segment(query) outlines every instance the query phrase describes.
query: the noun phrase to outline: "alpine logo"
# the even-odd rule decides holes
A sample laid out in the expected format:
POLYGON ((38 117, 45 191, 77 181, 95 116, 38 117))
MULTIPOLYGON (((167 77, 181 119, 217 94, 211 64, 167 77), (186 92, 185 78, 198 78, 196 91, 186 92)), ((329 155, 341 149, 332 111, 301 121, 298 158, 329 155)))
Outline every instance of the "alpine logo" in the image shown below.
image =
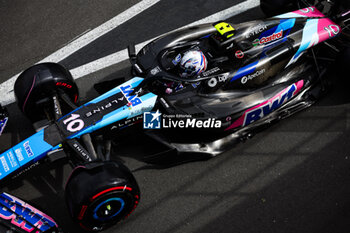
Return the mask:
MULTIPOLYGON (((119 93, 116 95, 112 97, 114 98, 109 98, 102 102, 101 103, 100 105, 96 105, 92 110, 86 113, 85 114, 86 117, 90 117, 94 115, 95 114, 105 111, 107 113, 116 109, 119 107, 123 106, 123 104, 127 103, 126 98, 122 95, 119 93)), ((93 106, 95 105, 90 105, 93 106)))
POLYGON ((255 46, 260 45, 274 41, 279 39, 283 37, 283 30, 281 30, 281 31, 277 33, 273 33, 273 34, 267 37, 262 37, 264 38, 254 40, 253 45, 255 46))

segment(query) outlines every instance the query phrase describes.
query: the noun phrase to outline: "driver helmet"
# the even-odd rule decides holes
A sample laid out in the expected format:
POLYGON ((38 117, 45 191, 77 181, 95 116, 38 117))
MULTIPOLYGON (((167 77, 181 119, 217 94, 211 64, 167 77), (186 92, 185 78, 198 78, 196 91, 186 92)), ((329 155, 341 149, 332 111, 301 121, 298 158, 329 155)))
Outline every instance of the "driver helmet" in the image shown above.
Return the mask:
POLYGON ((201 51, 195 50, 191 50, 186 52, 185 52, 182 58, 181 57, 180 65, 181 77, 192 77, 198 75, 207 69, 207 60, 203 52, 201 51))

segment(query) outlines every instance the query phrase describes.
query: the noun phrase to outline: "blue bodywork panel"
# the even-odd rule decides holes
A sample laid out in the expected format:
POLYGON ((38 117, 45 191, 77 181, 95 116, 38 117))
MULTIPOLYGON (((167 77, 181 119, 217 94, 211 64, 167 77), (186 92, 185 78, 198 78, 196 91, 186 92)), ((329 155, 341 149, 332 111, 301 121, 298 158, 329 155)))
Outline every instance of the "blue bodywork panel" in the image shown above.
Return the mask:
POLYGON ((135 77, 76 109, 70 113, 64 116, 54 124, 38 132, 0 155, 0 180, 21 168, 33 163, 46 156, 48 152, 58 149, 63 141, 79 137, 85 134, 93 132, 113 123, 142 114, 153 109, 157 99, 157 95, 149 92, 141 96, 132 95, 133 89, 139 85, 143 80, 143 78, 135 77))

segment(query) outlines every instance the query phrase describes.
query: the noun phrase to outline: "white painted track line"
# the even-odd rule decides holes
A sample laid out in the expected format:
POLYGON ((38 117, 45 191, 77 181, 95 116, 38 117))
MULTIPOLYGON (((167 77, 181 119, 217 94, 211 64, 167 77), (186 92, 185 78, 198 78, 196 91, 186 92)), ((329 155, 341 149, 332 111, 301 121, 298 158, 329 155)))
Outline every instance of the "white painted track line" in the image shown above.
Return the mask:
POLYGON ((72 41, 68 44, 54 53, 39 62, 58 62, 64 59, 89 44, 93 41, 104 35, 132 18, 159 2, 161 0, 143 0, 111 19, 94 29, 84 34, 78 38, 72 41))
MULTIPOLYGON (((124 23, 147 9, 159 2, 161 0, 143 0, 129 8, 106 22, 92 30, 88 30, 87 32, 83 34, 79 37, 73 40, 63 47, 47 57, 36 63, 49 62, 57 62, 61 61, 92 42, 102 36, 124 23)), ((14 97, 13 88, 15 81, 19 75, 19 73, 6 81, 0 85, 0 103, 5 104, 3 105, 9 104, 15 101, 14 97)))
MULTIPOLYGON (((160 1, 161 0, 144 0, 96 28, 84 34, 49 56, 38 62, 38 63, 45 62, 59 62, 103 35, 140 13, 146 9, 160 1)), ((127 49, 125 49, 109 55, 71 70, 70 71, 75 79, 77 79, 128 59, 127 49)), ((246 1, 214 14, 185 26, 181 28, 189 27, 194 25, 224 20, 244 12, 260 5, 260 0, 246 0, 246 1)), ((0 85, 0 103, 6 105, 15 102, 13 88, 15 81, 19 74, 17 74, 0 85)), ((136 49, 137 51, 155 38, 136 45, 136 49)))

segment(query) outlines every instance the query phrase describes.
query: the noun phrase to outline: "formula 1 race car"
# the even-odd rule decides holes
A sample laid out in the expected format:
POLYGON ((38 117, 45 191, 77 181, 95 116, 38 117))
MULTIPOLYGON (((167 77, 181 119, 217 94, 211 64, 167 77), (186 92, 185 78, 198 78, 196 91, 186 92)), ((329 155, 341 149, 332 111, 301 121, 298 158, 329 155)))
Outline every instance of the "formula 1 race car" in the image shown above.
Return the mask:
MULTIPOLYGON (((143 125, 144 133, 167 148, 164 152, 148 157, 148 162, 154 163, 172 160, 169 156, 182 154, 185 160, 206 159, 222 153, 235 143, 250 137, 255 133, 275 122, 310 106, 326 92, 328 82, 324 79, 328 68, 341 51, 350 51, 345 47, 350 40, 347 36, 350 12, 341 6, 326 16, 314 6, 301 9, 266 19, 236 24, 225 22, 201 25, 176 31, 162 36, 148 44, 137 55, 133 46, 129 46, 129 55, 135 77, 102 94, 96 98, 78 107, 78 88, 69 72, 59 64, 45 63, 35 65, 26 70, 18 77, 14 88, 19 108, 32 120, 37 133, 4 152, 0 156, 0 178, 3 182, 46 157, 53 161, 64 154, 72 161, 73 169, 66 186, 66 201, 71 215, 84 229, 96 231, 102 230, 129 216, 139 203, 140 191, 136 181, 129 169, 121 163, 111 160, 111 145, 120 133, 143 125), (202 52, 207 60, 205 72, 189 77, 184 77, 178 65, 180 55, 192 50, 202 52)), ((268 10, 265 4, 264 12, 268 10)))

